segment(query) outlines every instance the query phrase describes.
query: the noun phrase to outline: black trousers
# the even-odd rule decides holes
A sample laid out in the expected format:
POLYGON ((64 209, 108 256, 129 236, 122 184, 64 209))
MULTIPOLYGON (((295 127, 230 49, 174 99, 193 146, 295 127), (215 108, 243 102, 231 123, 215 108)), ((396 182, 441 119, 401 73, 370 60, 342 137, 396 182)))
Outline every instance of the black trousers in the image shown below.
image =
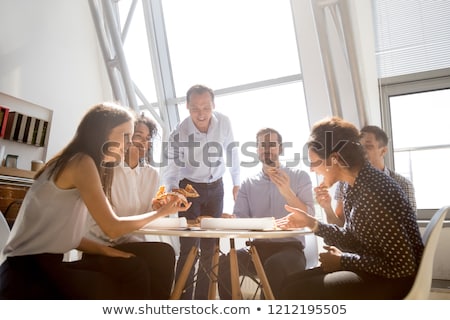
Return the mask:
POLYGON ((327 300, 337 300, 341 299, 348 300, 360 300, 367 299, 371 300, 380 299, 403 299, 409 291, 414 281, 414 277, 401 278, 397 279, 389 279, 364 273, 357 273, 349 271, 340 271, 329 273, 325 273, 320 267, 297 273, 287 278, 283 284, 280 299, 311 300, 316 300, 320 299, 327 300))
POLYGON ((137 257, 127 258, 117 258, 98 255, 84 254, 82 260, 71 262, 62 262, 63 254, 44 254, 10 257, 0 266, 0 299, 107 299, 165 299, 169 298, 173 280, 175 260, 174 250, 169 244, 154 242, 137 242, 122 244, 116 247, 121 250, 134 253, 137 257))

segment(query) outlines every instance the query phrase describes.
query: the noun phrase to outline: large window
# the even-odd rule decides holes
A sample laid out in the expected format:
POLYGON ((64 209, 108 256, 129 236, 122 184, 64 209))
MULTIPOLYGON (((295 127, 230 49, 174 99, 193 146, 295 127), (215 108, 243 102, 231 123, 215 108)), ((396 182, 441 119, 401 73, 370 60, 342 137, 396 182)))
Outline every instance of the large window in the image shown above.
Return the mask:
POLYGON ((410 0, 373 0, 374 17, 376 36, 376 53, 381 93, 383 124, 392 141, 388 162, 396 171, 411 180, 414 184, 418 209, 435 209, 448 204, 446 185, 450 175, 450 171, 445 169, 450 160, 450 138, 446 123, 450 113, 449 101, 450 97, 450 1, 410 0))
MULTIPOLYGON (((283 138, 284 152, 281 159, 285 165, 299 167, 309 172, 309 168, 304 164, 304 152, 303 147, 308 137, 309 130, 302 84, 298 83, 293 83, 239 93, 216 98, 216 109, 220 112, 228 114, 232 122, 235 140, 239 143, 241 154, 241 175, 242 179, 258 172, 261 168, 259 162, 255 162, 256 154, 255 144, 256 140, 256 132, 263 127, 271 127, 279 131, 283 138)), ((228 173, 224 178, 226 189, 225 211, 231 212, 233 202, 231 196, 231 181, 228 173)), ((185 106, 180 108, 181 118, 188 116, 185 106)))
POLYGON ((450 116, 450 108, 448 103, 450 99, 450 89, 443 89, 416 93, 390 96, 389 101, 392 126, 392 137, 393 141, 395 170, 411 180, 415 186, 417 206, 421 209, 435 209, 448 204, 448 190, 447 186, 450 179, 450 170, 446 170, 450 161, 450 136, 448 132, 448 120, 450 116))
MULTIPOLYGON (((132 80, 137 88, 146 98, 149 101, 156 102, 157 96, 155 89, 155 82, 153 74, 153 70, 150 57, 148 38, 146 34, 146 28, 144 15, 141 1, 134 2, 129 0, 122 0, 117 2, 120 15, 120 20, 119 22, 122 32, 123 49, 126 57, 126 61, 132 80)), ((142 104, 143 100, 138 102, 142 104)))
POLYGON ((300 73, 300 66, 295 38, 291 9, 289 0, 188 0, 172 0, 163 2, 164 15, 170 56, 176 91, 178 96, 183 95, 190 86, 196 83, 203 83, 215 89, 231 87, 300 73))
MULTIPOLYGON (((175 95, 166 97, 167 101, 158 101, 155 89, 158 85, 153 78, 149 47, 142 4, 139 0, 132 21, 127 22, 127 14, 135 2, 122 0, 118 8, 121 12, 121 28, 128 27, 124 48, 131 77, 140 91, 145 92, 151 104, 162 106, 175 101, 180 121, 189 116, 185 106, 185 93, 190 86, 199 83, 209 86, 216 92, 216 109, 230 117, 233 127, 235 139, 239 144, 241 151, 256 153, 254 146, 256 132, 263 127, 273 127, 282 134, 285 145, 285 153, 282 159, 287 165, 301 167, 309 172, 303 161, 303 146, 308 136, 309 126, 305 102, 304 92, 290 0, 189 0, 173 0, 161 1, 164 24, 153 23, 152 26, 158 35, 155 39, 162 40, 167 46, 159 44, 158 48, 167 48, 167 51, 154 52, 153 61, 169 61, 168 65, 160 64, 161 78, 172 79, 175 95)), ((241 152, 241 180, 259 171, 261 165, 241 152)), ((233 208, 231 179, 228 173, 224 176, 225 186, 225 211, 231 212, 233 208)), ((156 153, 160 143, 156 142, 156 153)))

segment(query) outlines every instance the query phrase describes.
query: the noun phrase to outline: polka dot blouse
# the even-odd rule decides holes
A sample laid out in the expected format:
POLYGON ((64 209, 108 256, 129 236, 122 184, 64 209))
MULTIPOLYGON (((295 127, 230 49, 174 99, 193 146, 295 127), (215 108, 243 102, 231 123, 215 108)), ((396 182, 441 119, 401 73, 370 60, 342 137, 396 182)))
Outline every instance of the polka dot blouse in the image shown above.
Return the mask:
POLYGON ((323 237, 326 244, 335 246, 343 252, 341 259, 342 269, 356 272, 361 271, 387 278, 399 278, 413 276, 417 270, 423 250, 423 245, 415 214, 405 194, 397 183, 392 178, 373 167, 367 162, 360 171, 352 188, 347 185, 344 189, 344 212, 346 219, 344 227, 340 228, 335 225, 320 223, 316 234, 323 237))

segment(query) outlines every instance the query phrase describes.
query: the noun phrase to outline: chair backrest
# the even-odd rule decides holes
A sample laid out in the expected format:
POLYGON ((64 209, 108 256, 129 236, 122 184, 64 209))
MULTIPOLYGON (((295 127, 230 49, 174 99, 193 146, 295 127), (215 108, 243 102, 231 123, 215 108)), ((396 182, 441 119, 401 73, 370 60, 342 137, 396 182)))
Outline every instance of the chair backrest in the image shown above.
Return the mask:
POLYGON ((419 267, 414 283, 409 293, 405 298, 407 300, 426 300, 429 296, 431 288, 433 267, 434 257, 445 217, 448 212, 450 212, 450 206, 448 206, 440 209, 435 213, 426 228, 422 236, 424 246, 424 250, 419 267))
POLYGON ((319 263, 318 256, 319 258, 319 254, 318 241, 317 236, 314 234, 309 234, 305 235, 305 247, 304 251, 306 259, 306 269, 317 267, 319 263))

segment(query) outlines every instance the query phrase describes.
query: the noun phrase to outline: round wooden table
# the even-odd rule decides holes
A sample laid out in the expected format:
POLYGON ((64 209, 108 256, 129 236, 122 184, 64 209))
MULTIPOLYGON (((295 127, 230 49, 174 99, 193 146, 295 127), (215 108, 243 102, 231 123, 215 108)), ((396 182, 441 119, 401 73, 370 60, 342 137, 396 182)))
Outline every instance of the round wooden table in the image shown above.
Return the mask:
MULTIPOLYGON (((233 299, 242 299, 242 296, 239 283, 239 271, 234 239, 238 238, 261 239, 287 238, 301 235, 312 234, 311 230, 307 228, 284 230, 239 230, 235 229, 231 230, 215 229, 186 228, 160 229, 141 229, 135 232, 143 234, 201 238, 228 238, 230 241, 230 263, 232 296, 233 299)), ((191 249, 184 266, 176 282, 170 299, 179 299, 188 277, 190 271, 194 265, 195 260, 198 252, 198 248, 194 246, 191 249)), ((261 282, 263 292, 266 299, 274 299, 274 297, 258 254, 256 247, 251 244, 250 250, 257 274, 261 282)), ((220 251, 218 244, 214 251, 210 274, 209 299, 216 299, 217 287, 218 264, 220 251)))

